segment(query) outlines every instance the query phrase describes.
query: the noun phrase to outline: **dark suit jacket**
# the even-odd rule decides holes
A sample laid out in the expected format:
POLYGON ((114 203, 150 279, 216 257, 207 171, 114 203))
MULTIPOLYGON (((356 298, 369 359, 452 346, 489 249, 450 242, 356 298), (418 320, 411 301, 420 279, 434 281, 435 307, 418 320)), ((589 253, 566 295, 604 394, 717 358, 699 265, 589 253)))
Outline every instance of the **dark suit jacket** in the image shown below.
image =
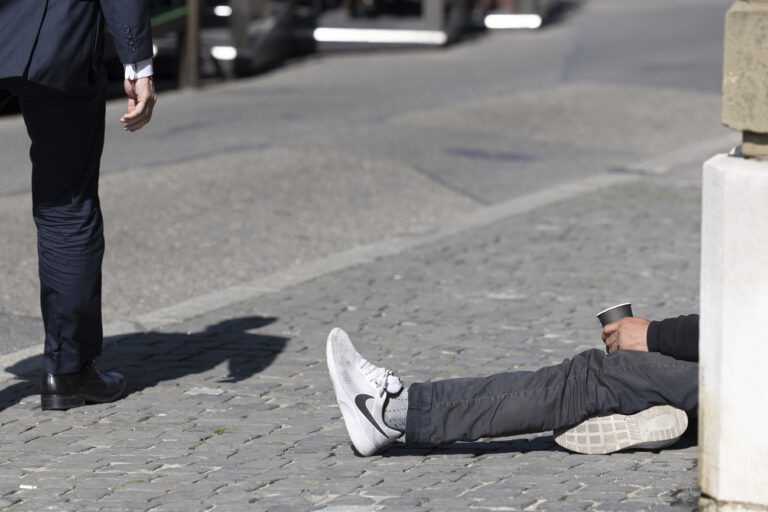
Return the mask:
POLYGON ((0 0, 0 78, 23 77, 30 81, 54 88, 64 90, 76 87, 85 87, 94 83, 99 75, 101 67, 104 19, 113 37, 118 56, 123 63, 134 63, 152 57, 152 43, 148 0, 0 0))

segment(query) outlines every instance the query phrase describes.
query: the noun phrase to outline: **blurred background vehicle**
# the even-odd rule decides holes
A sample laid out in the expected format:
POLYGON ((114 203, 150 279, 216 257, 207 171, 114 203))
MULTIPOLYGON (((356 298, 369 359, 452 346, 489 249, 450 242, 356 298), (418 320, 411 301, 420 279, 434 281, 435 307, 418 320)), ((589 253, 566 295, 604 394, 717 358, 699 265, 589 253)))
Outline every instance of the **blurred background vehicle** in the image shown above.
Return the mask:
MULTIPOLYGON (((154 65, 156 85, 159 90, 182 88, 259 73, 279 65, 290 58, 325 51, 373 50, 384 47, 443 46, 460 41, 466 34, 497 29, 538 29, 562 2, 555 0, 151 0, 155 60, 154 65)), ((122 67, 117 59, 110 37, 106 37, 104 55, 109 81, 108 97, 122 97, 122 67)), ((13 99, 0 110, 0 114, 19 113, 18 104, 13 99)))

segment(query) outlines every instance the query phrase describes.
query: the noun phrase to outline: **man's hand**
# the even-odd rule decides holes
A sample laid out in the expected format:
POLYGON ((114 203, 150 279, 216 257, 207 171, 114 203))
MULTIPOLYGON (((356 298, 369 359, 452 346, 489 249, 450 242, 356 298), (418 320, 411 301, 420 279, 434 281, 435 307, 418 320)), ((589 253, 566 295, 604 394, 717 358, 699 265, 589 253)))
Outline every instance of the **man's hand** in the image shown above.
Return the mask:
POLYGON ((146 77, 135 80, 125 80, 124 87, 128 100, 127 113, 122 116, 120 121, 125 124, 124 130, 133 132, 139 129, 145 125, 150 121, 152 115, 152 111, 157 98, 151 77, 146 77))
POLYGON ((603 330, 602 338, 605 343, 608 352, 612 353, 618 350, 625 350, 648 351, 646 337, 648 328, 650 321, 644 318, 630 317, 625 317, 618 321, 606 325, 603 330))

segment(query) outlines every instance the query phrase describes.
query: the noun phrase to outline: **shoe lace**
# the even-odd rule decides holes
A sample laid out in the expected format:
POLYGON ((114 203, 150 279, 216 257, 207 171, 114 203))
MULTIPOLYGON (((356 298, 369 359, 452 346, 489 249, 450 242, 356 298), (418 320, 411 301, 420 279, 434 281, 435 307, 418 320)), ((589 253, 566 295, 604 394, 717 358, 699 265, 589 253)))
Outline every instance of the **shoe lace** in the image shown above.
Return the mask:
POLYGON ((380 396, 386 393, 396 393, 402 389, 404 383, 400 378, 394 375, 392 370, 376 366, 366 360, 361 358, 359 364, 359 369, 369 382, 375 386, 380 396))

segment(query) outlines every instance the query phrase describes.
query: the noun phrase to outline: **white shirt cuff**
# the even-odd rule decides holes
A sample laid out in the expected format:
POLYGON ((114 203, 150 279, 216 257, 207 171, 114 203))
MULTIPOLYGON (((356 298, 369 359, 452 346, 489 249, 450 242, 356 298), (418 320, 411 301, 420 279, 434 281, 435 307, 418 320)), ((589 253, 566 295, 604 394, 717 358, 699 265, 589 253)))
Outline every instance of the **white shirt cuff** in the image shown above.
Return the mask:
POLYGON ((137 62, 139 63, 124 64, 125 72, 125 79, 131 80, 135 80, 153 75, 153 71, 152 58, 150 58, 137 62))

